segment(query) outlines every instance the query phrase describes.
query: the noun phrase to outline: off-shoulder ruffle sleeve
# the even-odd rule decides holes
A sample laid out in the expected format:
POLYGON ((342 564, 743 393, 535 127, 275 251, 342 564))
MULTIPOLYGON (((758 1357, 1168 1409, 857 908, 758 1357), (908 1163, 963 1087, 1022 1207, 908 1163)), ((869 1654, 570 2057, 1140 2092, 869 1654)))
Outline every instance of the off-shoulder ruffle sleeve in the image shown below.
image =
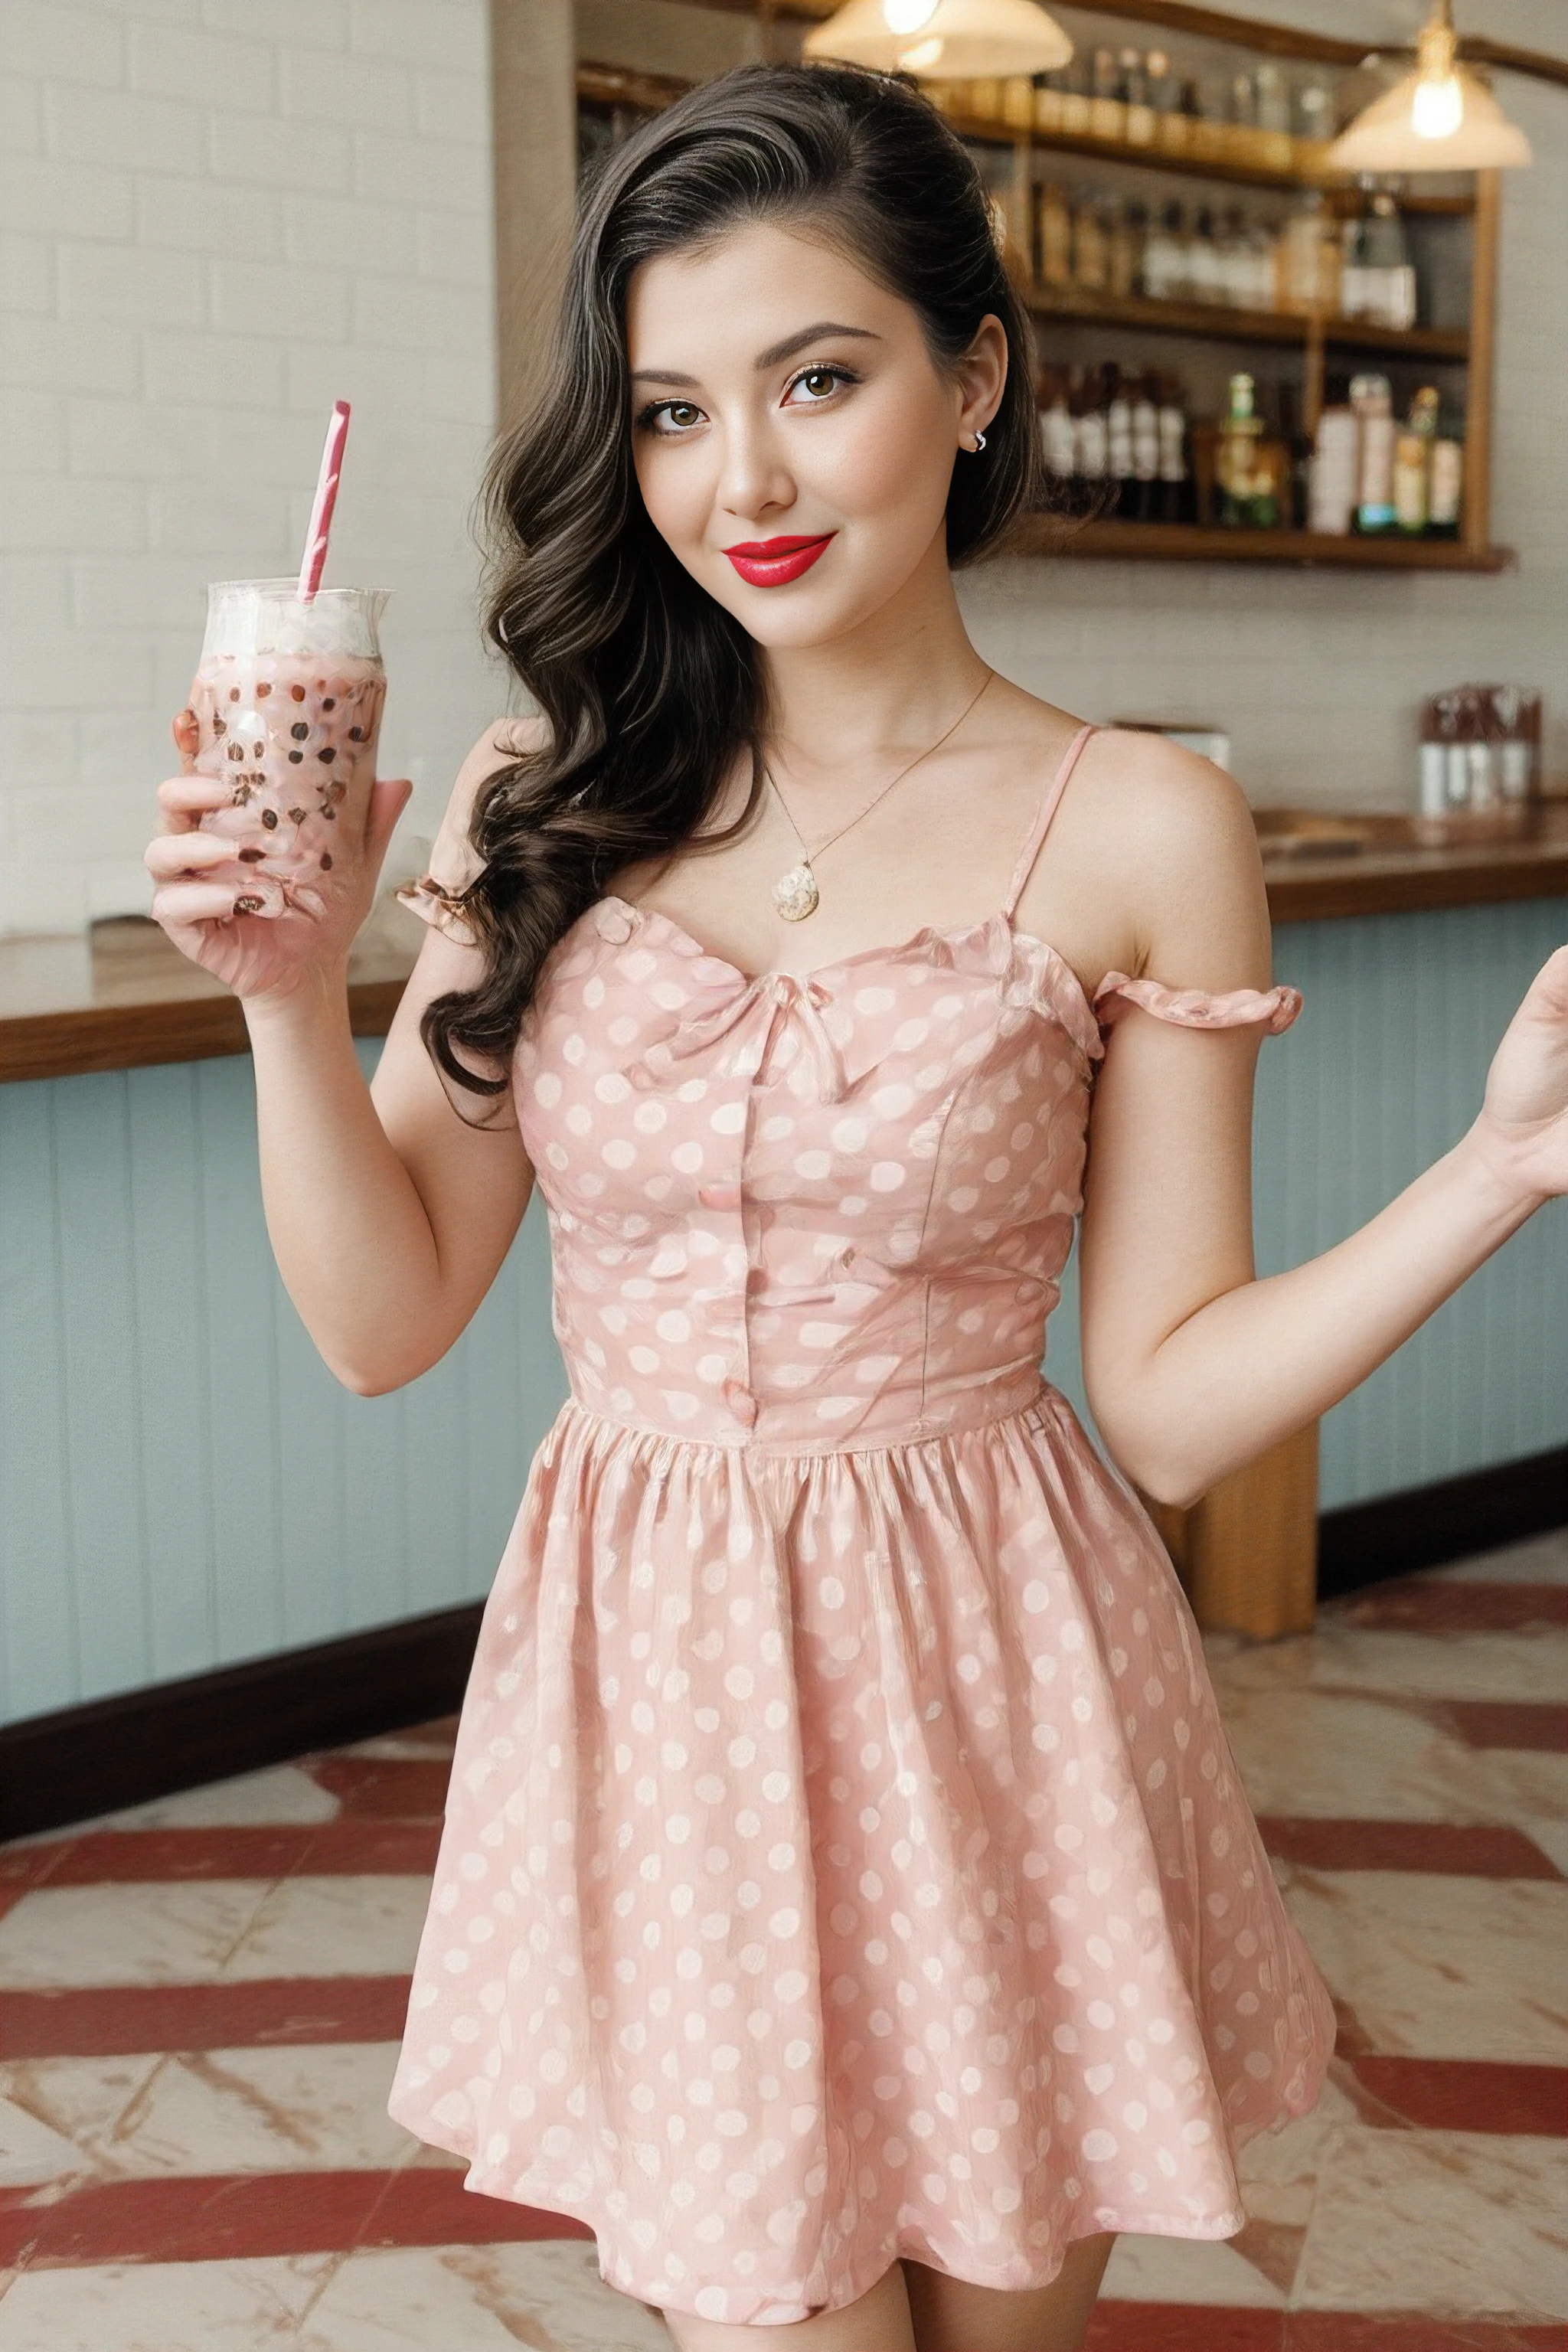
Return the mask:
POLYGON ((1173 989, 1150 978, 1134 978, 1118 971, 1108 972, 1094 994, 1093 1010, 1102 1032, 1133 1004, 1163 1020, 1184 1026, 1207 1029, 1230 1028, 1256 1022, 1266 1022, 1269 1034, 1279 1034, 1292 1024, 1304 1003, 1300 990, 1281 982, 1266 991, 1245 989, 1214 992, 1193 988, 1173 989))
POLYGON ((449 892, 427 874, 395 890, 394 896, 424 921, 463 946, 476 945, 475 935, 449 892))

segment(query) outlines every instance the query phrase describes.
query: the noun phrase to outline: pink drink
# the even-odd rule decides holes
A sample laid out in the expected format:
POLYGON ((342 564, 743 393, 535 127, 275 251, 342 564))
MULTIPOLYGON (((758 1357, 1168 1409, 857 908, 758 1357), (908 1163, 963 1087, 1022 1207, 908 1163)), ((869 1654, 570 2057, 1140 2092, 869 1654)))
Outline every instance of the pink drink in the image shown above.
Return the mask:
POLYGON ((324 904, 316 885, 331 871, 342 831, 357 838, 376 767, 377 739, 385 683, 375 631, 385 591, 322 589, 309 604, 300 603, 292 580, 221 583, 210 587, 206 638, 189 702, 199 728, 196 771, 231 782, 231 803, 203 819, 204 829, 234 837, 236 860, 207 869, 207 878, 238 886, 235 911, 277 917, 288 908, 319 916, 324 904))

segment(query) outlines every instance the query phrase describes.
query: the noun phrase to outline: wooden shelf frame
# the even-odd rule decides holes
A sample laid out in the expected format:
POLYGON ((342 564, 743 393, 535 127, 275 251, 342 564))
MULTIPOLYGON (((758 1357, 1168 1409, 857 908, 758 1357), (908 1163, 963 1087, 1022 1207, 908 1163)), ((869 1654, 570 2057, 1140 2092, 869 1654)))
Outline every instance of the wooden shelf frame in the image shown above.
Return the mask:
POLYGON ((1367 320, 1299 312, 1244 309, 1217 304, 1182 303, 1132 295, 1125 296, 1035 283, 1026 293, 1031 312, 1042 319, 1070 323, 1092 323, 1209 341, 1246 341, 1289 347, 1307 346, 1316 333, 1329 348, 1366 351, 1454 364, 1468 362, 1470 344, 1468 329, 1420 328, 1399 330, 1367 320))
POLYGON ((1405 570, 1494 574, 1510 567, 1516 559, 1512 550, 1491 546, 1473 548, 1461 540, 1347 535, 1342 537, 1300 530, 1234 529, 1108 520, 1063 524, 1056 516, 1045 515, 1026 523, 1020 536, 1020 552, 1047 556, 1170 562, 1224 562, 1279 566, 1323 567, 1377 572, 1405 570))

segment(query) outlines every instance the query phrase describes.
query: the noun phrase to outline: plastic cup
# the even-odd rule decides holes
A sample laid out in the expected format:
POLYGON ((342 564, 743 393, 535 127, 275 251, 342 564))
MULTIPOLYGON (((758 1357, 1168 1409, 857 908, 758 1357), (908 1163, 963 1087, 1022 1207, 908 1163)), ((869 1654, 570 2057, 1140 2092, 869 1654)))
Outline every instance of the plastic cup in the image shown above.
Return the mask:
POLYGON ((237 886, 236 912, 277 916, 289 909, 320 915, 323 877, 332 870, 342 833, 360 831, 376 768, 376 748, 385 683, 377 632, 387 590, 321 588, 309 604, 300 601, 296 578, 228 581, 210 584, 205 637, 189 702, 199 730, 196 772, 231 784, 230 801, 203 819, 203 829, 234 838, 235 860, 205 869, 204 877, 237 886))

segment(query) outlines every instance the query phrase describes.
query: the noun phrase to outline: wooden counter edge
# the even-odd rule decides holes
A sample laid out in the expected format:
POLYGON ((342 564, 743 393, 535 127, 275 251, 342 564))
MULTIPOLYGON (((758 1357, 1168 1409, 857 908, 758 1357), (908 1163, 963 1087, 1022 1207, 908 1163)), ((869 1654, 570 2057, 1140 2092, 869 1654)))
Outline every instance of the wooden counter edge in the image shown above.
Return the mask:
MULTIPOLYGON (((247 1032, 238 1001, 226 994, 127 1005, 100 1005, 0 1018, 0 1084, 132 1068, 248 1053, 247 1032)), ((405 985, 405 977, 352 982, 349 991, 351 1026, 356 1036, 385 1035, 405 985)))
MULTIPOLYGON (((1468 852, 1455 857, 1409 858, 1392 870, 1371 870, 1361 858, 1302 860, 1300 871, 1279 863, 1266 872, 1270 920, 1277 925, 1568 896, 1568 831, 1533 846, 1528 856, 1468 852)), ((87 1005, 0 1016, 0 1084, 240 1055, 249 1049, 239 1003, 226 992, 125 1003, 87 1005)), ((356 1036, 385 1035, 405 984, 406 974, 350 982, 351 1024, 356 1036)))

